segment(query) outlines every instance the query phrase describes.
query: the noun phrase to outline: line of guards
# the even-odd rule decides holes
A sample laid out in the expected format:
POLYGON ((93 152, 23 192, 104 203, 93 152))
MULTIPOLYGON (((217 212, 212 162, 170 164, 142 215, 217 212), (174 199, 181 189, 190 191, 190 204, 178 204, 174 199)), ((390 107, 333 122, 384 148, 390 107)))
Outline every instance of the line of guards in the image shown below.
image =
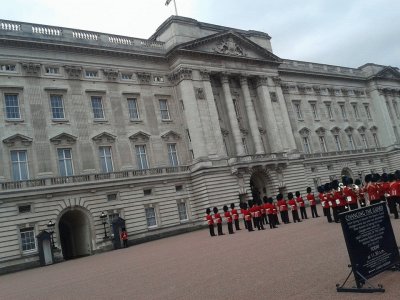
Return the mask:
MULTIPOLYGON (((342 184, 337 180, 325 184, 318 187, 318 196, 323 209, 324 215, 329 223, 339 223, 339 214, 345 211, 357 209, 360 205, 362 207, 383 201, 387 202, 390 213, 394 214, 395 219, 399 218, 397 205, 400 205, 400 172, 399 170, 392 174, 369 174, 365 176, 365 183, 362 185, 360 180, 347 177, 342 177, 342 184)), ((249 231, 254 231, 253 227, 259 230, 265 230, 264 225, 269 224, 271 229, 277 228, 280 223, 278 217, 278 212, 281 216, 282 223, 286 224, 290 223, 289 216, 289 210, 291 210, 293 222, 301 222, 299 215, 299 210, 303 219, 308 219, 305 202, 299 191, 294 194, 289 192, 286 201, 280 192, 276 197, 276 202, 273 198, 264 196, 262 201, 250 201, 240 204, 240 210, 245 228, 249 231)), ((216 235, 214 229, 216 223, 217 226, 217 235, 224 235, 222 227, 222 217, 217 207, 214 207, 212 216, 211 209, 207 207, 205 219, 209 227, 211 237, 216 235)), ((223 216, 227 223, 229 235, 234 233, 233 227, 234 225, 236 230, 240 230, 239 219, 239 213, 233 202, 229 209, 227 205, 223 207, 223 216)), ((307 186, 306 193, 307 191, 306 199, 308 200, 313 219, 319 217, 316 208, 317 202, 311 188, 307 186)))

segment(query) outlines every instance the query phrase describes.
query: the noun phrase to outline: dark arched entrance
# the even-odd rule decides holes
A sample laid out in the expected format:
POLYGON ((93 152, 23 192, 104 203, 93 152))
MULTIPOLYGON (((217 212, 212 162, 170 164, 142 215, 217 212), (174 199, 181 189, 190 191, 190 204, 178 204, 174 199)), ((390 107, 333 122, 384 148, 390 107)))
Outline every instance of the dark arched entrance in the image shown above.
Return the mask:
POLYGON ((346 167, 342 169, 341 173, 341 177, 344 177, 345 176, 349 178, 353 178, 354 180, 353 173, 349 168, 346 167))
POLYGON ((269 187, 271 183, 267 175, 264 171, 261 170, 253 173, 250 179, 250 186, 253 200, 262 200, 264 196, 270 197, 274 196, 271 194, 271 190, 269 187))
POLYGON ((91 254, 91 244, 90 223, 87 215, 83 211, 76 209, 65 212, 62 216, 59 221, 58 227, 60 240, 63 256, 66 260, 79 257, 86 256, 91 254))

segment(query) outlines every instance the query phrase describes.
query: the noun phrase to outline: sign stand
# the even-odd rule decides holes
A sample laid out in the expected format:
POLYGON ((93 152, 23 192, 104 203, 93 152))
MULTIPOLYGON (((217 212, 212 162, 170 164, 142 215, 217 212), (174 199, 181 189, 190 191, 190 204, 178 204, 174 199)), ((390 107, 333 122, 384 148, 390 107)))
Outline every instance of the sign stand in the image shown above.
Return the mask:
POLYGON ((337 292, 347 292, 366 293, 381 292, 385 292, 385 290, 381 284, 378 284, 378 287, 374 287, 365 277, 356 270, 353 269, 352 265, 347 265, 351 269, 349 274, 345 280, 342 285, 338 284, 336 284, 337 292), (354 272, 356 281, 356 286, 350 287, 345 287, 345 285, 353 272, 354 272), (363 287, 366 283, 368 286, 367 288, 363 288, 363 287))

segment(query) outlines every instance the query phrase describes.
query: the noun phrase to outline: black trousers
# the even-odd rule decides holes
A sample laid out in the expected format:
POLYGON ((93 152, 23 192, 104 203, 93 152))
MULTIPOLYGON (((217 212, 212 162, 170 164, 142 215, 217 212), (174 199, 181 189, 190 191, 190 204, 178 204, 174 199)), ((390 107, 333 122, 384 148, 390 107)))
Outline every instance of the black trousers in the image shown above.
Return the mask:
POLYGON ((338 207, 332 207, 334 221, 337 223, 339 222, 338 213, 338 207))
POLYGON ((280 225, 279 218, 278 220, 278 215, 277 214, 273 214, 273 218, 275 222, 275 225, 280 225))
POLYGON ((358 209, 358 203, 353 203, 349 204, 349 206, 351 210, 358 209))
POLYGON ((208 227, 209 225, 210 236, 215 236, 214 228, 214 224, 209 224, 208 227))
POLYGON ((329 206, 328 208, 323 208, 324 214, 324 216, 326 216, 329 223, 333 222, 332 221, 332 218, 329 206))
POLYGON ((290 222, 289 219, 288 211, 283 211, 282 210, 281 215, 282 222, 286 224, 290 222))
POLYGON ((232 222, 229 222, 227 223, 228 227, 228 232, 229 234, 233 234, 234 233, 233 229, 233 225, 232 222))
POLYGON ((246 220, 244 219, 243 218, 245 229, 248 229, 246 220))
POLYGON ((259 230, 263 230, 265 229, 263 225, 260 217, 255 217, 253 218, 254 224, 254 228, 257 228, 259 230))
POLYGON ((224 235, 222 229, 222 223, 217 223, 217 229, 218 235, 224 235))
POLYGON ((127 240, 123 240, 123 247, 126 248, 128 247, 128 240, 126 239, 127 240))
POLYGON ((300 207, 301 217, 303 219, 308 219, 306 211, 306 208, 304 207, 300 207))
POLYGON ((269 223, 269 222, 266 214, 262 214, 261 218, 263 226, 264 225, 269 223))
POLYGON ((253 221, 249 220, 244 222, 246 222, 246 227, 250 233, 250 231, 255 231, 253 229, 252 222, 253 221))
POLYGON ((269 225, 271 229, 276 228, 277 228, 275 223, 275 219, 273 214, 268 214, 269 225))
POLYGON ((388 204, 390 213, 394 214, 395 219, 398 219, 399 217, 398 211, 397 208, 397 203, 399 203, 400 197, 395 196, 393 197, 389 197, 388 200, 388 204))
POLYGON ((310 205, 312 216, 313 218, 318 217, 319 217, 317 212, 316 205, 312 205, 311 207, 310 205))
POLYGON ((239 220, 237 219, 234 220, 235 225, 235 229, 237 230, 241 230, 239 224, 239 220))
POLYGON ((298 222, 302 222, 301 221, 299 217, 298 211, 296 210, 292 210, 292 215, 294 223, 296 223, 296 221, 298 222))

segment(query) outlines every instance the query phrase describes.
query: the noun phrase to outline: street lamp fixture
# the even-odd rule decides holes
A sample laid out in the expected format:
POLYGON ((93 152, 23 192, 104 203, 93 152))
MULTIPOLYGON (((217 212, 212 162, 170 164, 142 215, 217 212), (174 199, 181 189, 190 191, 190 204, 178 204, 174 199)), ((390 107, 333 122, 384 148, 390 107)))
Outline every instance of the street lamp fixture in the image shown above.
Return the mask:
POLYGON ((55 223, 51 220, 50 220, 47 225, 49 232, 51 236, 51 242, 53 250, 55 248, 53 235, 54 233, 55 223))
POLYGON ((104 239, 107 239, 108 238, 106 228, 107 221, 106 220, 107 216, 103 211, 100 216, 100 218, 104 227, 104 239))

